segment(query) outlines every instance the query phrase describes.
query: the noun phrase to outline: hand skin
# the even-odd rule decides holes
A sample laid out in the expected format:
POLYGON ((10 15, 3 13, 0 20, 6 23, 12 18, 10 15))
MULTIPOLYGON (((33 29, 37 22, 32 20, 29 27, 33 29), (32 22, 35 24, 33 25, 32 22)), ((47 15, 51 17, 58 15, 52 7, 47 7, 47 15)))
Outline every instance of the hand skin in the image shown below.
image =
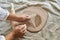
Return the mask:
MULTIPOLYGON (((26 25, 19 25, 19 27, 15 26, 14 27, 15 27, 11 33, 7 35, 6 36, 6 40, 14 40, 16 38, 23 37, 25 35, 26 31, 26 25)), ((11 12, 7 18, 7 20, 13 21, 11 22, 15 25, 14 22, 17 21, 15 22, 20 22, 29 21, 30 19, 31 18, 27 15, 23 15, 19 16, 15 14, 14 10, 12 8, 11 12)))
POLYGON ((23 16, 19 15, 19 16, 15 14, 14 6, 15 5, 11 4, 11 8, 8 18, 7 16, 7 20, 13 21, 17 21, 18 22, 30 20, 30 17, 27 15, 21 15, 23 16))
POLYGON ((25 21, 31 20, 29 19, 31 18, 27 15, 23 15, 19 16, 13 13, 10 13, 8 17, 7 16, 7 20, 14 21, 20 22, 25 21))
POLYGON ((26 31, 26 25, 20 25, 16 27, 15 26, 15 30, 14 28, 13 31, 5 36, 6 38, 6 40, 14 40, 16 38, 23 37, 25 35, 26 31))

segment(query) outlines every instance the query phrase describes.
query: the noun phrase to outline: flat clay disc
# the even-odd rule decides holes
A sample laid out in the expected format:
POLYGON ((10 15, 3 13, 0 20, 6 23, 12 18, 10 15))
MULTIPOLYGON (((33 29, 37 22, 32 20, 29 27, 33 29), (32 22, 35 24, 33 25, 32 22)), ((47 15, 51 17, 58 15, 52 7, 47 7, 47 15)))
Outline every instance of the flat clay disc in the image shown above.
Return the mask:
POLYGON ((30 16, 31 16, 31 18, 30 22, 28 22, 26 23, 27 27, 27 30, 31 32, 37 32, 41 30, 46 23, 48 15, 48 14, 43 8, 35 6, 31 6, 26 8, 25 7, 22 11, 21 9, 20 12, 17 12, 20 16, 22 14, 26 14, 30 16), (21 14, 19 14, 19 13, 20 13, 21 14))

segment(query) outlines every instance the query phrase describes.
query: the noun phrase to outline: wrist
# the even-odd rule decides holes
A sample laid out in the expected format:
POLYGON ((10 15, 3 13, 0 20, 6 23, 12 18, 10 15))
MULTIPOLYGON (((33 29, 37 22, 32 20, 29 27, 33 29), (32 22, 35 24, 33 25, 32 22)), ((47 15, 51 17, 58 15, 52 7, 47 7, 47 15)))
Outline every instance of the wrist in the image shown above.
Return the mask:
POLYGON ((22 18, 23 17, 18 17, 17 20, 19 22, 23 21, 22 18))
POLYGON ((6 38, 6 40, 14 40, 15 39, 14 34, 12 31, 11 33, 5 36, 6 38))
POLYGON ((7 18, 7 20, 14 21, 21 22, 22 21, 22 17, 19 16, 15 14, 11 14, 11 12, 7 18))

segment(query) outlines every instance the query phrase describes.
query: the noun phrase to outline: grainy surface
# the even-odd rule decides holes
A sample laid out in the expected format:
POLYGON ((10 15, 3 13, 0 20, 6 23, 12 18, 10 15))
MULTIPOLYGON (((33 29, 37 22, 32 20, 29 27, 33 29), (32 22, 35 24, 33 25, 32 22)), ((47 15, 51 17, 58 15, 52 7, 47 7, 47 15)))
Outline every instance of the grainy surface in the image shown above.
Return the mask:
MULTIPOLYGON (((59 7, 60 7, 59 0, 53 0, 51 1, 51 0, 47 0, 45 1, 43 0, 43 2, 39 4, 44 8, 45 8, 45 10, 47 10, 49 15, 48 17, 48 20, 45 26, 44 27, 40 32, 37 33, 30 33, 30 32, 27 32, 25 38, 22 38, 22 40, 60 40, 60 12, 59 11, 60 11, 60 8, 59 7)), ((1 23, 1 27, 3 25, 3 30, 1 29, 2 31, 0 31, 0 33, 2 32, 3 33, 5 32, 6 34, 7 30, 6 29, 8 29, 8 26, 11 26, 4 22, 3 23, 1 23), (6 25, 7 25, 7 26, 6 25), (6 31, 5 30, 6 30, 6 31)), ((24 0, 25 3, 15 4, 15 3, 17 3, 22 0, 18 0, 18 1, 16 0, 16 2, 14 0, 13 2, 15 6, 15 8, 22 7, 21 5, 26 4, 26 1, 24 0)), ((1 7, 9 9, 10 5, 7 4, 2 4, 0 3, 0 5, 1 7), (8 6, 5 6, 5 5, 8 5, 8 6)), ((12 2, 12 0, 8 0, 9 2, 12 2)), ((5 0, 3 2, 8 2, 5 0)), ((2 2, 2 0, 0 0, 0 2, 2 2)), ((37 0, 38 2, 39 0, 37 0)), ((33 3, 30 3, 33 4, 33 3)), ((42 0, 41 1, 42 1, 42 0)), ((30 1, 29 2, 30 2, 30 1)), ((25 5, 24 5, 25 6, 25 5)))

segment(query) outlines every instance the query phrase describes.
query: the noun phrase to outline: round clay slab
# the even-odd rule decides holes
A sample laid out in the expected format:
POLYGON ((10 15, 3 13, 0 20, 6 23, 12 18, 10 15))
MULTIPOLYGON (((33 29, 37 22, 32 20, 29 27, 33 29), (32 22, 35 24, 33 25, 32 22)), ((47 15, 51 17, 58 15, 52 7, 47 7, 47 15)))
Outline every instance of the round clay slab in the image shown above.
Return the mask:
POLYGON ((41 30, 46 23, 48 15, 46 11, 40 7, 36 6, 29 6, 31 7, 27 7, 22 10, 19 10, 21 11, 17 13, 20 15, 22 14, 26 14, 30 16, 31 18, 31 20, 30 21, 26 23, 27 27, 27 30, 31 32, 37 32, 41 30), (19 13, 20 13, 21 14, 19 14, 19 13))

